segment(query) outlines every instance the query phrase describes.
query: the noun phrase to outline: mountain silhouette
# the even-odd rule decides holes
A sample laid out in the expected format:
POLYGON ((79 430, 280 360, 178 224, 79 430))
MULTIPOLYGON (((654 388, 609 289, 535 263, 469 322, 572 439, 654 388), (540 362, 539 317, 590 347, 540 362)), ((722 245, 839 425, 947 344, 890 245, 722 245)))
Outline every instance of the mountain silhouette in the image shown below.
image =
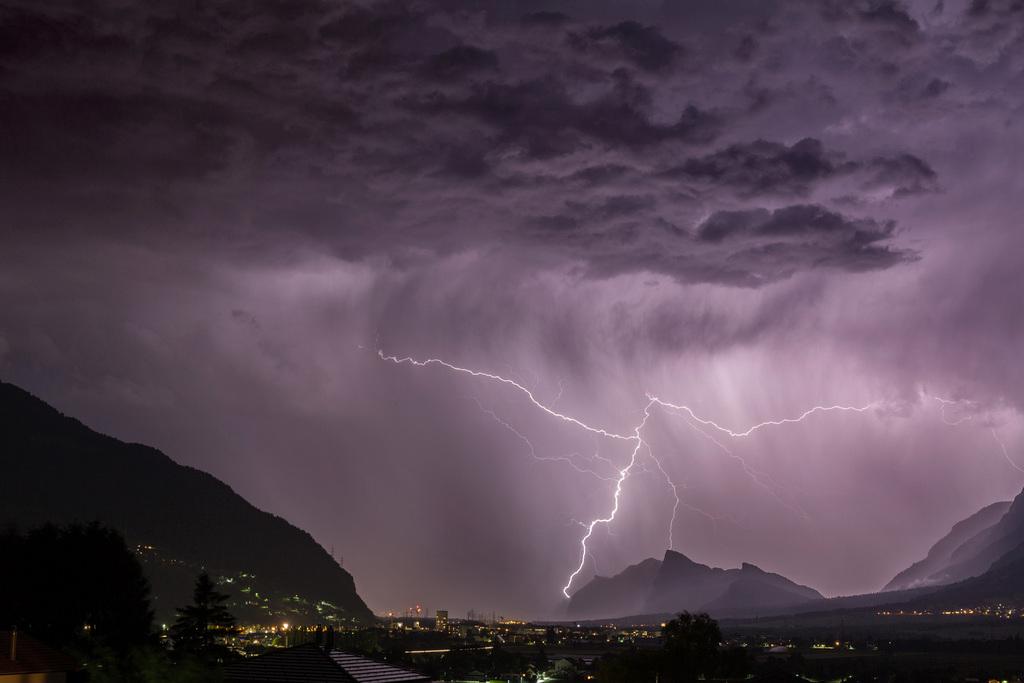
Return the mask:
POLYGON ((646 598, 651 586, 661 567, 662 562, 654 558, 649 558, 637 564, 632 565, 613 577, 596 576, 572 595, 569 608, 569 616, 576 616, 580 617, 601 612, 601 616, 618 616, 639 614, 646 609, 646 598))
POLYGON ((981 532, 995 525, 1003 516, 1011 505, 1010 500, 991 504, 953 526, 949 533, 932 546, 924 559, 920 560, 898 574, 884 587, 883 591, 900 590, 930 585, 939 585, 933 577, 951 565, 954 552, 981 532))
POLYGON ((765 571, 746 562, 739 568, 730 569, 714 568, 694 561, 680 553, 668 549, 662 560, 650 558, 629 567, 614 577, 596 577, 573 594, 568 607, 568 616, 580 619, 589 619, 640 614, 661 614, 682 611, 706 611, 715 616, 742 616, 756 613, 760 610, 793 607, 824 598, 816 590, 793 582, 783 576, 765 571))
POLYGON ((939 586, 951 584, 984 574, 1000 559, 1024 541, 1024 491, 1012 501, 992 504, 955 525, 949 534, 934 545, 925 558, 897 575, 883 590, 894 590, 924 586, 939 586))
POLYGON ((995 561, 989 569, 982 574, 945 587, 918 600, 917 604, 928 607, 949 608, 975 608, 980 606, 1005 605, 1019 605, 1024 599, 1024 541, 995 561))
POLYGON ((1024 598, 1024 491, 1011 502, 994 503, 956 524, 951 531, 933 546, 926 557, 899 574, 880 593, 830 598, 777 609, 769 607, 759 613, 760 617, 779 616, 815 619, 822 615, 874 615, 879 608, 897 611, 913 610, 936 613, 947 610, 972 610, 1020 605, 1024 598))
POLYGON ((234 593, 236 614, 250 618, 294 615, 293 622, 370 620, 373 615, 356 592, 353 578, 308 534, 281 518, 256 508, 212 475, 178 464, 156 449, 143 445, 126 443, 94 431, 12 384, 0 383, 0 525, 26 529, 50 522, 58 524, 98 521, 123 533, 130 546, 137 547, 153 588, 154 608, 159 619, 173 618, 174 607, 191 602, 191 582, 202 568, 224 578, 226 592, 234 593))

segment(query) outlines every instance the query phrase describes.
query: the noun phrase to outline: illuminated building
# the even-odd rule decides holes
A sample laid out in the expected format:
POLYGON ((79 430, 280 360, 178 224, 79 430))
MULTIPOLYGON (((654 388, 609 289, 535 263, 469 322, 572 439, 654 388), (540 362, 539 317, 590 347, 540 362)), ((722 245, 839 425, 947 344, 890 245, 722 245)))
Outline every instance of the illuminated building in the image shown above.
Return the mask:
POLYGON ((437 610, 435 618, 435 628, 439 631, 447 631, 449 623, 448 618, 448 610, 437 610))

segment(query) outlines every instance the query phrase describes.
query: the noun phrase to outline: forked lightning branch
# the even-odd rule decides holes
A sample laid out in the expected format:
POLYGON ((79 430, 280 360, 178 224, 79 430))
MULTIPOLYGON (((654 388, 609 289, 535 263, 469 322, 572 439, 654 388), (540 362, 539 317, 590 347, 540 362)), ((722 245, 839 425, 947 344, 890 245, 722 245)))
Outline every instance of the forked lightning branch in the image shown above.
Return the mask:
MULTIPOLYGON (((644 438, 644 430, 655 406, 682 414, 697 428, 703 427, 731 438, 745 438, 764 428, 798 423, 817 413, 841 411, 863 413, 881 405, 876 401, 861 406, 839 405, 815 405, 797 416, 763 421, 741 430, 730 429, 712 420, 700 416, 688 406, 669 402, 651 394, 646 394, 646 400, 641 419, 630 432, 625 434, 589 424, 578 418, 554 409, 539 400, 529 388, 511 379, 499 375, 458 366, 438 358, 419 359, 389 355, 378 349, 378 355, 382 360, 397 364, 408 364, 420 367, 435 365, 456 372, 506 385, 523 394, 533 406, 551 417, 568 423, 577 428, 604 438, 631 443, 630 454, 627 463, 617 471, 611 508, 607 515, 595 518, 582 524, 586 531, 580 541, 580 561, 571 573, 562 589, 563 596, 569 598, 572 585, 585 566, 588 556, 588 544, 597 526, 612 524, 619 510, 624 484, 640 461, 641 452, 644 448, 666 479, 676 499, 669 534, 669 545, 680 501, 676 487, 644 438)), ((733 454, 711 435, 705 433, 730 456, 740 461, 745 472, 761 486, 765 486, 757 471, 752 469, 744 460, 733 454)), ((518 432, 514 432, 521 438, 527 440, 518 432)))

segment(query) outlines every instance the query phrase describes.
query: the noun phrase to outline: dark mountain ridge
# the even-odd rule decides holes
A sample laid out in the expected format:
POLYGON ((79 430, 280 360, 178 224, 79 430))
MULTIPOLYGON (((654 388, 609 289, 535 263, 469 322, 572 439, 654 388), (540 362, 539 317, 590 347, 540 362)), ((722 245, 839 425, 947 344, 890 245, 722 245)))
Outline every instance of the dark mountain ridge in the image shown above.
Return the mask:
POLYGON ((1024 491, 1012 501, 992 504, 955 525, 951 531, 932 547, 925 558, 898 574, 883 590, 901 589, 922 586, 939 586, 948 585, 982 575, 994 566, 996 562, 1024 541, 1024 491))
POLYGON ((573 594, 568 607, 568 616, 583 619, 607 618, 630 614, 664 614, 682 611, 706 611, 716 616, 753 614, 762 610, 791 607, 823 598, 816 590, 795 583, 780 575, 767 572, 747 562, 734 569, 715 568, 695 562, 681 553, 668 550, 661 561, 649 558, 612 577, 596 577, 573 594))
POLYGON ((612 615, 635 614, 642 612, 645 608, 646 597, 663 563, 654 558, 649 558, 637 564, 632 565, 613 577, 596 576, 589 582, 574 593, 570 601, 569 616, 578 616, 588 610, 578 605, 600 605, 606 612, 605 616, 612 615))
POLYGON ((1024 541, 1000 558, 983 574, 943 587, 942 589, 917 600, 914 604, 937 608, 975 608, 981 606, 1004 605, 1018 608, 1024 604, 1024 541))
POLYGON ((269 513, 258 510, 222 482, 204 472, 178 464, 153 447, 131 444, 97 433, 12 384, 0 384, 0 523, 27 529, 41 524, 98 521, 121 531, 130 544, 155 550, 163 561, 155 564, 152 557, 143 557, 153 588, 155 607, 159 617, 188 600, 189 594, 180 595, 182 579, 200 567, 225 577, 253 576, 264 598, 246 600, 256 611, 266 611, 266 595, 276 595, 289 602, 295 615, 331 613, 340 620, 370 620, 373 615, 356 592, 353 579, 308 533, 269 513))
POLYGON ((904 589, 938 583, 929 578, 934 574, 941 571, 951 563, 955 552, 971 539, 998 522, 1010 507, 1010 501, 1003 501, 989 505, 967 518, 955 524, 947 535, 942 538, 930 548, 925 558, 915 563, 895 576, 882 590, 887 591, 904 589))

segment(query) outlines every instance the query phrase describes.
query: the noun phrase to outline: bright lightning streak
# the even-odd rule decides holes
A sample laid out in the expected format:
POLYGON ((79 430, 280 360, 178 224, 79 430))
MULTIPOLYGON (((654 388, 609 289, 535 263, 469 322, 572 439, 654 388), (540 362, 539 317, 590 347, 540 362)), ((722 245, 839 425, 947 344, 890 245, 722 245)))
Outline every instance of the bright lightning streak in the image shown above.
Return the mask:
MULTIPOLYGON (((606 517, 595 518, 582 526, 587 530, 580 542, 581 552, 579 564, 569 577, 562 591, 566 598, 571 597, 569 589, 586 564, 588 556, 588 543, 598 525, 608 526, 614 521, 619 509, 624 483, 638 463, 640 450, 645 447, 672 489, 676 499, 669 531, 669 542, 671 547, 676 513, 681 502, 677 487, 643 438, 642 432, 651 415, 651 409, 656 406, 685 413, 692 421, 734 438, 744 438, 763 428, 801 422, 815 413, 838 411, 863 413, 879 405, 876 401, 863 406, 814 406, 796 417, 764 421, 741 431, 735 431, 720 425, 714 421, 700 417, 688 406, 668 402, 646 393, 647 402, 643 410, 643 418, 634 428, 632 434, 625 435, 590 425, 572 416, 559 412, 539 401, 530 389, 515 381, 496 374, 464 368, 436 358, 422 360, 385 354, 381 349, 377 351, 379 358, 397 365, 410 364, 419 367, 436 365, 477 378, 485 378, 511 387, 525 395, 534 406, 550 416, 574 425, 590 433, 612 439, 634 443, 628 462, 613 479, 615 483, 612 508, 606 517)), ((740 462, 746 473, 767 489, 772 490, 757 478, 757 471, 749 467, 743 459, 734 455, 718 441, 702 430, 696 429, 721 447, 726 453, 740 462)), ((487 411, 499 422, 528 444, 534 457, 540 460, 528 439, 492 412, 487 411)), ((574 465, 570 459, 562 458, 574 465)))
MULTIPOLYGON (((649 443, 644 443, 648 456, 654 463, 673 494, 674 502, 668 529, 668 550, 674 550, 674 529, 678 515, 679 508, 683 507, 708 519, 716 530, 718 522, 726 518, 713 515, 702 509, 688 503, 680 496, 679 489, 686 488, 685 484, 681 485, 674 482, 661 461, 654 453, 649 443)), ((691 428, 696 429, 693 425, 688 424, 691 428)))
POLYGON ((478 401, 474 399, 479 409, 509 431, 527 446, 529 453, 534 460, 545 462, 564 462, 581 474, 588 474, 600 480, 609 482, 616 481, 615 477, 604 476, 592 470, 580 466, 572 459, 579 453, 572 453, 561 456, 539 456, 532 442, 526 436, 500 417, 492 410, 484 408, 478 401))
POLYGON ((568 591, 575 579, 583 569, 587 558, 587 543, 598 524, 610 524, 615 518, 618 511, 623 485, 633 467, 636 463, 638 454, 644 443, 641 436, 641 432, 650 415, 650 404, 645 408, 643 418, 634 431, 635 445, 631 453, 629 462, 626 467, 620 470, 614 493, 612 510, 607 517, 594 519, 588 524, 586 533, 581 540, 581 556, 579 565, 570 575, 566 584, 562 589, 562 593, 568 600, 571 596, 568 591))
POLYGON ((829 406, 815 406, 805 411, 797 417, 765 421, 754 425, 743 431, 737 432, 722 426, 711 420, 702 418, 695 414, 693 410, 687 406, 674 404, 663 400, 648 393, 647 398, 652 402, 667 408, 686 413, 691 419, 701 424, 712 428, 734 438, 744 438, 761 429, 771 426, 778 426, 801 422, 808 417, 818 412, 849 411, 863 413, 879 406, 879 402, 873 402, 860 407, 854 406, 833 405, 829 406))
POLYGON ((649 444, 645 444, 647 448, 648 455, 655 463, 658 469, 664 477, 674 496, 674 504, 671 518, 668 530, 668 548, 674 551, 674 528, 678 511, 681 501, 677 486, 663 466, 660 460, 655 456, 649 444))
POLYGON ((797 505, 796 507, 783 498, 778 491, 786 489, 779 484, 768 474, 752 467, 743 457, 736 454, 717 439, 693 423, 688 421, 686 424, 693 430, 710 441, 716 446, 728 457, 738 462, 741 468, 753 482, 774 498, 785 508, 805 520, 809 518, 806 512, 797 505))
POLYGON ((385 355, 382 350, 378 350, 378 355, 382 360, 386 360, 396 364, 410 364, 420 367, 424 367, 436 364, 457 372, 476 377, 483 377, 515 388, 525 395, 533 405, 546 413, 563 421, 571 423, 589 432, 617 440, 632 441, 634 437, 617 434, 601 428, 591 426, 577 419, 554 410, 536 399, 535 395, 526 387, 514 381, 495 374, 473 370, 457 366, 439 359, 431 358, 422 361, 407 357, 401 358, 391 355, 385 355))

